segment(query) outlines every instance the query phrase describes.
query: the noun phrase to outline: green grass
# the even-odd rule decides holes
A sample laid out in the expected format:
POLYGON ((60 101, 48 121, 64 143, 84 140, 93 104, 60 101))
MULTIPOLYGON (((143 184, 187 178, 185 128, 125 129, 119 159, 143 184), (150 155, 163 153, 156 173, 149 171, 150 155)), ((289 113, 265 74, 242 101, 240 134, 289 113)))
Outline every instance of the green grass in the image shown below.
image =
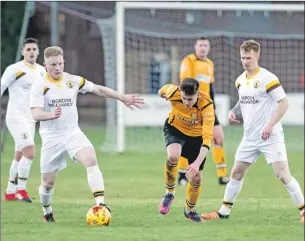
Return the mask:
MULTIPOLYGON (((97 152, 100 165, 104 176, 106 191, 106 201, 113 209, 111 225, 107 227, 89 227, 85 221, 85 215, 87 211, 94 203, 87 182, 85 169, 79 164, 73 164, 69 161, 66 169, 58 174, 53 203, 53 208, 57 223, 42 223, 42 216, 38 193, 38 188, 40 183, 39 158, 37 157, 32 167, 28 188, 30 194, 36 197, 32 204, 16 202, 2 202, 1 208, 2 222, 1 232, 3 241, 13 241, 17 240, 28 241, 75 241, 94 240, 117 241, 150 241, 155 240, 178 241, 182 240, 201 241, 243 240, 260 241, 274 240, 281 241, 292 240, 296 241, 304 239, 304 226, 299 223, 299 214, 285 188, 277 179, 263 157, 251 168, 245 180, 243 189, 235 204, 230 219, 223 221, 211 221, 204 224, 192 224, 184 218, 183 211, 185 192, 184 188, 178 188, 176 197, 170 213, 164 216, 159 215, 157 208, 164 191, 163 170, 165 156, 162 132, 142 129, 140 139, 134 141, 138 144, 128 145, 129 151, 123 154, 115 155, 97 152), (150 136, 154 136, 153 143, 149 143, 150 136), (138 148, 140 152, 133 151, 138 148)), ((215 165, 209 157, 203 175, 203 186, 200 199, 196 209, 201 212, 215 210, 220 207, 225 188, 217 184, 215 165)), ((300 183, 304 191, 304 127, 286 127, 285 131, 289 159, 292 174, 300 183)), ((226 146, 229 170, 232 166, 234 154, 241 136, 240 128, 232 127, 226 130, 226 146)), ((14 149, 12 140, 9 136, 5 151, 1 156, 2 172, 2 194, 7 186, 8 172, 14 149)), ((86 128, 85 132, 97 148, 101 145, 101 130, 86 128)), ((135 131, 128 131, 128 140, 135 137, 135 131)), ((40 143, 37 148, 38 157, 40 143)), ((41 143, 38 137, 36 142, 41 143)))

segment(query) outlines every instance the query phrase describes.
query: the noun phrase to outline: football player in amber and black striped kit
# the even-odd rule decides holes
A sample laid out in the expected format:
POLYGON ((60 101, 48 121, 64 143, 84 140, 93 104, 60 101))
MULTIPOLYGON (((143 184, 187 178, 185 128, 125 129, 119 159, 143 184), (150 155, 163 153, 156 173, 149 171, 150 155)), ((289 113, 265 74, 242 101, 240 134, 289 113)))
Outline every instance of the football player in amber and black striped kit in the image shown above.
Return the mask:
POLYGON ((172 110, 165 122, 164 129, 165 140, 167 151, 167 158, 164 169, 166 193, 160 203, 159 210, 160 214, 168 214, 175 195, 175 185, 178 172, 178 160, 181 155, 188 160, 189 168, 186 176, 190 181, 187 185, 187 190, 184 214, 186 218, 193 222, 202 222, 204 221, 195 210, 195 206, 198 200, 200 194, 202 173, 207 154, 210 148, 213 136, 214 114, 213 102, 209 96, 199 91, 199 82, 191 78, 185 78, 179 86, 169 84, 162 87, 158 92, 160 96, 171 102, 172 110))

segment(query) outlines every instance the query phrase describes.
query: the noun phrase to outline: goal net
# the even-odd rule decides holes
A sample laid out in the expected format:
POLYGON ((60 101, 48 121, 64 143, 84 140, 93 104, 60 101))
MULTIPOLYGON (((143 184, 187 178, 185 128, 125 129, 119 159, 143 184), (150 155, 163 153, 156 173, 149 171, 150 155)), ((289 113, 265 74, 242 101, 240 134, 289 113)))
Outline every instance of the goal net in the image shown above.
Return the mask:
MULTIPOLYGON (((262 45, 260 65, 277 75, 293 103, 292 113, 303 111, 304 99, 303 88, 301 80, 304 75, 304 6, 300 4, 260 4, 222 3, 130 3, 117 3, 116 15, 109 19, 99 20, 98 25, 101 32, 104 53, 105 85, 128 94, 141 94, 145 99, 146 103, 143 109, 132 112, 112 100, 108 100, 106 104, 107 119, 106 130, 106 138, 101 150, 106 151, 117 151, 121 152, 127 150, 148 152, 164 149, 162 127, 170 109, 169 103, 157 97, 158 88, 167 83, 179 84, 179 69, 180 63, 184 56, 193 52, 193 48, 196 38, 202 36, 208 37, 211 43, 211 51, 208 57, 213 60, 215 65, 215 82, 214 86, 217 114, 223 126, 228 126, 227 117, 228 110, 237 102, 237 92, 234 84, 236 79, 243 71, 240 61, 239 48, 242 42, 249 39, 254 39, 262 45)), ((304 114, 300 113, 294 120, 285 119, 283 124, 292 125, 304 125, 304 114)), ((230 139, 236 132, 229 132, 230 139)))

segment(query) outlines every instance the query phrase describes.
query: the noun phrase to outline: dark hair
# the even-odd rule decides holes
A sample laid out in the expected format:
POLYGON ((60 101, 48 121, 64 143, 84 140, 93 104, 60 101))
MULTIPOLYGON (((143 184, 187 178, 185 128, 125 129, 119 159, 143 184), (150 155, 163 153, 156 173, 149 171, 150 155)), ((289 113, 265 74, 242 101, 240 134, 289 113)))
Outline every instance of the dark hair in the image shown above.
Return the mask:
POLYGON ((208 38, 204 36, 201 36, 197 38, 196 41, 201 40, 210 40, 208 38))
POLYGON ((190 95, 194 95, 198 92, 199 88, 199 83, 196 79, 190 78, 185 78, 180 85, 180 90, 186 94, 184 95, 192 96, 190 95))
POLYGON ((38 43, 39 43, 37 39, 33 38, 28 38, 24 40, 23 43, 23 48, 26 44, 33 43, 37 44, 38 47, 38 43))

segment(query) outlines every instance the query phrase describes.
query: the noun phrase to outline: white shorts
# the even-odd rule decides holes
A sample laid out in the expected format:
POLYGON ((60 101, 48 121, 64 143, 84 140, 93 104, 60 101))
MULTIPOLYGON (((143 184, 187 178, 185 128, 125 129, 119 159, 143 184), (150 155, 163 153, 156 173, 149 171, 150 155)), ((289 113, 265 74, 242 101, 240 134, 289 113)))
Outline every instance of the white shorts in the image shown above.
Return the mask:
POLYGON ((268 164, 279 161, 288 161, 287 155, 286 148, 284 140, 284 133, 279 133, 277 134, 271 134, 269 138, 265 141, 261 139, 255 140, 246 140, 244 137, 237 149, 235 156, 235 160, 238 161, 250 163, 255 163, 259 156, 263 153, 266 159, 268 164))
POLYGON ((40 163, 41 173, 48 173, 56 171, 56 172, 62 170, 67 166, 66 161, 66 155, 68 155, 72 161, 76 161, 74 157, 76 153, 84 147, 89 146, 93 148, 92 144, 88 138, 87 138, 83 132, 78 132, 72 135, 61 136, 61 138, 48 139, 46 142, 43 137, 42 143, 40 163))
POLYGON ((35 131, 36 122, 20 122, 10 121, 6 121, 6 123, 7 127, 13 138, 15 143, 15 151, 22 151, 22 149, 28 146, 34 145, 34 141, 35 131))

